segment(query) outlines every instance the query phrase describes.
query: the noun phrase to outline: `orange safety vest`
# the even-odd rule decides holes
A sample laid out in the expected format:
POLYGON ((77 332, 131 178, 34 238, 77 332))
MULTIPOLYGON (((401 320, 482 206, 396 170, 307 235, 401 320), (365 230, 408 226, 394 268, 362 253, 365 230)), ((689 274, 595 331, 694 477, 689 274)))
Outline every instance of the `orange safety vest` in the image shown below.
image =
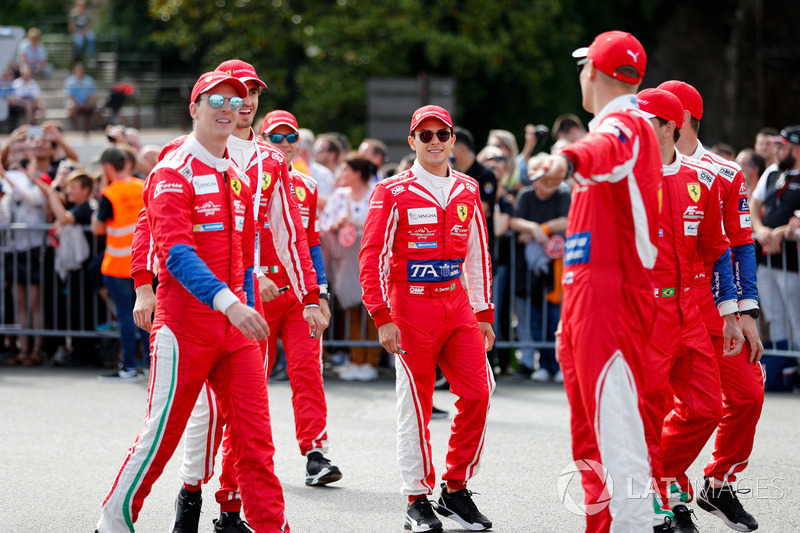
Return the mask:
POLYGON ((102 194, 110 201, 113 209, 113 219, 106 220, 106 247, 103 261, 101 267, 101 272, 106 275, 119 278, 130 278, 132 240, 139 213, 144 206, 143 197, 144 181, 133 177, 113 182, 103 190, 102 194))

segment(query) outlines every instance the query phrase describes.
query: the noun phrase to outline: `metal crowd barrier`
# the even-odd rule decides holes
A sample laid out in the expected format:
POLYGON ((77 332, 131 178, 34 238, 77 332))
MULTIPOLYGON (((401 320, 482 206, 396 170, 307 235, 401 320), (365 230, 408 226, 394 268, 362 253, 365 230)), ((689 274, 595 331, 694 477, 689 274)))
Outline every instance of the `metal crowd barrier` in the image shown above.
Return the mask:
MULTIPOLYGON (((0 225, 0 335, 62 337, 70 344, 70 339, 78 337, 104 339, 119 338, 118 331, 104 326, 112 324, 111 314, 95 287, 91 270, 92 258, 84 268, 70 273, 65 280, 61 280, 54 269, 54 251, 48 242, 47 234, 53 225, 12 223, 0 225), (40 324, 34 324, 30 299, 37 297, 35 274, 38 274, 38 301, 41 317, 40 324), (22 296, 28 301, 22 317, 20 302, 22 296), (15 246, 17 240, 26 241, 29 246, 15 246)), ((509 265, 495 264, 495 289, 504 283, 498 279, 506 276, 507 291, 495 292, 495 303, 499 304, 496 316, 497 330, 505 329, 511 335, 504 339, 499 334, 495 345, 498 349, 553 348, 555 343, 546 341, 520 340, 515 332, 519 330, 518 318, 524 311, 517 306, 540 306, 543 310, 541 338, 546 338, 548 302, 544 294, 541 301, 532 301, 527 287, 525 293, 529 295, 520 301, 514 297, 518 284, 530 281, 516 279, 516 270, 513 265, 525 258, 518 257, 512 240, 509 265), (503 297, 508 298, 507 312, 502 314, 503 297)), ((362 339, 366 337, 367 321, 366 313, 362 316, 360 324, 350 324, 349 315, 334 314, 324 339, 324 346, 329 350, 358 346, 375 347, 380 345, 376 340, 349 340, 350 327, 360 327, 362 339), (340 327, 336 320, 345 320, 340 327)), ((769 348, 764 354, 786 357, 800 357, 800 351, 769 348)), ((99 270, 100 250, 98 239, 93 236, 90 240, 91 256, 97 263, 93 265, 99 270)), ((789 310, 785 308, 783 318, 790 334, 789 347, 794 345, 789 310)), ((772 258, 767 257, 767 276, 773 271, 772 258)), ((786 254, 778 271, 786 273, 786 254)), ((336 308, 335 287, 333 287, 332 310, 336 308)), ((782 292, 789 293, 794 288, 785 284, 782 292)))

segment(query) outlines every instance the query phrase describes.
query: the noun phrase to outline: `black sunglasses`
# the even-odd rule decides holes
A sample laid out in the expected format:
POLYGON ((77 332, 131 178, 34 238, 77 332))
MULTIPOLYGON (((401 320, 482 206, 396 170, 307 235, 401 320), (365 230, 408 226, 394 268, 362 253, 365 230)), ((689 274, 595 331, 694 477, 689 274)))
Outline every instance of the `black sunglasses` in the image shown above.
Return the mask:
POLYGON ((421 142, 426 144, 432 141, 434 134, 440 142, 447 142, 450 138, 453 133, 449 130, 442 129, 434 133, 429 130, 424 130, 417 132, 417 136, 421 142))

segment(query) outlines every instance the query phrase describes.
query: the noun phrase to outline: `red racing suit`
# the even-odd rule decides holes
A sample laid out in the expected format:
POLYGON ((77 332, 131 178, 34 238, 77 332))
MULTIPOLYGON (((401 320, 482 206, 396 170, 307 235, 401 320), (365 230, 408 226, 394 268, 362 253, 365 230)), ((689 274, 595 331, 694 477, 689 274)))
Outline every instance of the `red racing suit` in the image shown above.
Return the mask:
MULTIPOLYGON (((635 95, 625 95, 610 101, 590 123, 590 133, 561 152, 574 166, 575 185, 569 213, 563 278, 562 331, 559 343, 561 367, 571 412, 572 446, 577 468, 581 470, 586 504, 593 505, 608 498, 605 489, 605 478, 592 473, 597 463, 605 467, 612 478, 629 480, 629 490, 638 495, 648 494, 650 471, 642 417, 642 356, 656 315, 651 270, 656 262, 661 161, 658 143, 651 125, 638 109, 635 95)), ((652 499, 648 497, 626 498, 623 491, 616 491, 598 513, 587 513, 587 532, 609 531, 613 519, 615 530, 624 531, 650 530, 652 517, 652 499)))
MULTIPOLYGON (((645 354, 646 373, 644 390, 648 422, 645 426, 653 473, 662 503, 667 501, 667 488, 678 475, 675 465, 685 465, 684 470, 699 454, 721 417, 721 400, 719 392, 719 374, 715 354, 700 314, 699 304, 711 291, 708 285, 698 290, 694 285, 697 261, 705 261, 714 266, 713 274, 717 316, 733 313, 736 309, 736 291, 730 266, 729 243, 722 231, 721 214, 718 208, 719 188, 712 166, 685 157, 676 150, 674 163, 663 165, 662 204, 660 219, 658 260, 654 269, 654 289, 658 310, 654 330, 645 354)), ((663 524, 663 516, 657 517, 658 522, 663 524)))
MULTIPOLYGON (((704 287, 706 296, 700 302, 701 312, 717 356, 721 382, 723 414, 717 430, 712 456, 705 468, 704 475, 719 481, 735 482, 736 474, 747 466, 754 441, 756 428, 764 401, 764 375, 760 364, 749 362, 750 346, 747 341, 739 354, 731 357, 723 357, 723 346, 722 321, 713 305, 713 300, 708 293, 708 277, 710 265, 698 265, 697 287, 704 287)), ((708 151, 698 142, 697 150, 689 157, 710 163, 716 171, 719 186, 724 230, 730 242, 733 264, 733 271, 738 290, 738 307, 740 311, 758 308, 758 291, 756 283, 756 268, 747 189, 742 171, 735 162, 723 159, 708 151)), ((688 480, 683 476, 679 476, 680 486, 688 487, 688 480)))
MULTIPOLYGON (((268 376, 274 363, 277 343, 280 337, 286 354, 287 371, 291 387, 297 439, 301 453, 305 455, 313 451, 327 452, 327 409, 322 376, 322 338, 310 338, 308 325, 303 316, 304 307, 293 292, 283 291, 276 299, 262 304, 263 313, 271 331, 268 341, 268 376)), ((321 257, 317 201, 317 185, 313 178, 293 168, 290 172, 290 192, 298 207, 309 248, 317 275, 317 283, 321 288, 326 287, 325 272, 321 257)), ((288 286, 290 282, 286 269, 280 261, 274 244, 269 220, 264 220, 261 230, 260 271, 280 288, 288 286)))
POLYGON ((433 176, 416 163, 410 170, 378 183, 372 194, 365 224, 359 261, 364 304, 378 327, 393 321, 400 330, 403 354, 396 354, 398 409, 398 462, 403 480, 403 493, 410 496, 431 494, 436 481, 432 460, 428 425, 432 409, 432 399, 438 363, 451 386, 451 392, 458 396, 443 478, 453 484, 465 484, 477 472, 484 443, 489 400, 495 386, 494 377, 486 356, 483 338, 478 322, 493 322, 493 305, 491 301, 491 265, 487 241, 487 231, 477 184, 474 179, 450 169, 448 177, 433 176))
POLYGON ((242 480, 240 488, 247 518, 257 532, 288 532, 281 485, 274 473, 272 438, 262 356, 257 343, 245 337, 222 313, 236 301, 253 305, 252 265, 255 242, 251 180, 230 160, 213 157, 191 134, 155 167, 145 185, 145 203, 159 268, 158 302, 151 336, 152 358, 145 427, 126 456, 103 506, 103 513, 97 528, 101 532, 132 531, 143 501, 179 443, 193 407, 206 380, 219 399, 224 417, 230 427, 231 445, 236 462, 237 477, 242 480))
MULTIPOLYGON (((318 290, 313 277, 313 270, 301 223, 301 214, 292 198, 284 154, 251 133, 250 141, 231 136, 228 142, 229 155, 246 170, 246 174, 255 184, 261 175, 261 190, 254 193, 260 207, 255 230, 263 227, 267 218, 273 221, 275 231, 270 233, 273 240, 268 246, 282 250, 277 259, 286 265, 285 270, 295 294, 299 294, 305 303, 318 303, 318 290)), ((204 388, 199 396, 186 430, 184 461, 179 473, 184 482, 190 485, 208 482, 213 475, 214 459, 223 436, 224 423, 216 397, 211 390, 204 388)), ((136 286, 152 281, 152 245, 146 218, 140 215, 133 244, 132 274, 136 286)), ((220 476, 220 487, 215 496, 223 512, 237 511, 242 507, 233 467, 228 452, 229 446, 226 437, 220 476)), ((160 157, 164 157, 183 142, 184 137, 175 140, 165 147, 160 157)), ((207 202, 197 208, 201 212, 214 211, 217 207, 207 202)), ((261 311, 260 294, 255 283, 255 308, 261 311)))

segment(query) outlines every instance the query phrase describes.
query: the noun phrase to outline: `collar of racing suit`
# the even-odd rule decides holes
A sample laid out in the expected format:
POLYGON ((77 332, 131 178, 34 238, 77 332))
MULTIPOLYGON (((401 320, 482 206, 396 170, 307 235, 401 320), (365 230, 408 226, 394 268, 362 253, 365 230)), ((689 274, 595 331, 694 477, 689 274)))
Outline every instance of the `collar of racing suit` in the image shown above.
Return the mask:
POLYGON ((589 132, 593 131, 597 128, 604 117, 610 113, 621 110, 630 108, 637 109, 639 108, 635 94, 624 94, 613 99, 604 106, 600 112, 596 114, 594 118, 589 123, 589 132))
POLYGON ((250 160, 256 148, 254 133, 251 127, 248 139, 243 139, 232 134, 228 139, 227 143, 228 153, 229 157, 235 161, 241 170, 246 170, 247 164, 250 160))
POLYGON ((674 175, 678 173, 681 167, 681 155, 677 148, 674 147, 675 159, 672 163, 668 164, 662 164, 662 171, 664 176, 669 176, 674 175))
POLYGON ((437 176, 427 171, 415 160, 411 170, 414 176, 417 177, 419 183, 426 189, 433 194, 442 207, 446 205, 450 192, 455 182, 455 178, 451 170, 448 165, 448 176, 437 176))
POLYGON ((225 172, 229 167, 232 161, 228 158, 218 158, 209 152, 196 138, 193 133, 188 135, 185 143, 184 144, 184 148, 193 155, 196 159, 220 172, 225 172))
POLYGON ((702 142, 701 142, 698 137, 697 142, 697 146, 695 152, 688 157, 693 159, 702 160, 707 150, 705 148, 702 142))

